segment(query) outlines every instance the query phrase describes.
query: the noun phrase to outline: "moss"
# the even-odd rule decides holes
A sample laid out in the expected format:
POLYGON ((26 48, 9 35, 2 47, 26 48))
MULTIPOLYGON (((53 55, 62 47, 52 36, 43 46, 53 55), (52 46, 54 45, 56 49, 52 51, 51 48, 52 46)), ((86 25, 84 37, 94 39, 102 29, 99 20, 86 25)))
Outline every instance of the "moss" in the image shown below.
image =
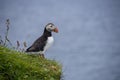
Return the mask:
POLYGON ((61 65, 57 62, 55 60, 51 60, 40 58, 39 56, 29 55, 15 51, 4 47, 0 46, 0 80, 60 80, 62 72, 61 65))

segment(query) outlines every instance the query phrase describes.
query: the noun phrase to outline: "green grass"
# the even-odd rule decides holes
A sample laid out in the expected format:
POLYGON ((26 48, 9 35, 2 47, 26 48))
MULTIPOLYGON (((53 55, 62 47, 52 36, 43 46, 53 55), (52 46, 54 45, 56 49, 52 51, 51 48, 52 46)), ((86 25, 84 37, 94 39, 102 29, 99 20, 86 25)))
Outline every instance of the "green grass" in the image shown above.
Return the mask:
POLYGON ((62 69, 60 64, 54 60, 50 60, 41 58, 38 56, 33 55, 29 55, 22 53, 0 46, 0 80, 60 80, 62 72, 62 69))

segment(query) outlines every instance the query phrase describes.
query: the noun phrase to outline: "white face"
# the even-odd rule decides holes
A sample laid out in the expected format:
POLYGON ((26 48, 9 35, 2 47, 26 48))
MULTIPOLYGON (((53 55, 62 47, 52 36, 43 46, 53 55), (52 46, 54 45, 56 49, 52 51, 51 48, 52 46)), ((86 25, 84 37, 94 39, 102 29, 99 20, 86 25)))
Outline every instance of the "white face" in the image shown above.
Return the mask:
POLYGON ((53 25, 55 24, 49 23, 46 25, 46 30, 50 31, 51 33, 56 27, 53 25))

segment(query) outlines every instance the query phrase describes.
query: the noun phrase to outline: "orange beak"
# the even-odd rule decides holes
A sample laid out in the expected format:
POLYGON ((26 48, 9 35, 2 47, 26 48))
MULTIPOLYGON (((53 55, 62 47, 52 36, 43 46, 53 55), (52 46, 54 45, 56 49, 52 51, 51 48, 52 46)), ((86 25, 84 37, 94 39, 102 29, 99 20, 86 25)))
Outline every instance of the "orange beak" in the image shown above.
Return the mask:
POLYGON ((57 33, 58 33, 58 28, 55 28, 53 31, 57 33))

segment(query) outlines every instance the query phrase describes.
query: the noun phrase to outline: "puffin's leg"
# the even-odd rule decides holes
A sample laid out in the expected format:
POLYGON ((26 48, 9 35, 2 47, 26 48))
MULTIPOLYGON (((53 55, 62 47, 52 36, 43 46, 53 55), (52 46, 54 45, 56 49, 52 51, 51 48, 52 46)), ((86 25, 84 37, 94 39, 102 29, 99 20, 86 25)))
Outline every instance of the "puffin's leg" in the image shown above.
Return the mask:
POLYGON ((41 54, 41 57, 44 58, 45 58, 44 54, 41 54))
POLYGON ((42 53, 40 53, 39 56, 41 58, 45 58, 44 54, 42 53))

